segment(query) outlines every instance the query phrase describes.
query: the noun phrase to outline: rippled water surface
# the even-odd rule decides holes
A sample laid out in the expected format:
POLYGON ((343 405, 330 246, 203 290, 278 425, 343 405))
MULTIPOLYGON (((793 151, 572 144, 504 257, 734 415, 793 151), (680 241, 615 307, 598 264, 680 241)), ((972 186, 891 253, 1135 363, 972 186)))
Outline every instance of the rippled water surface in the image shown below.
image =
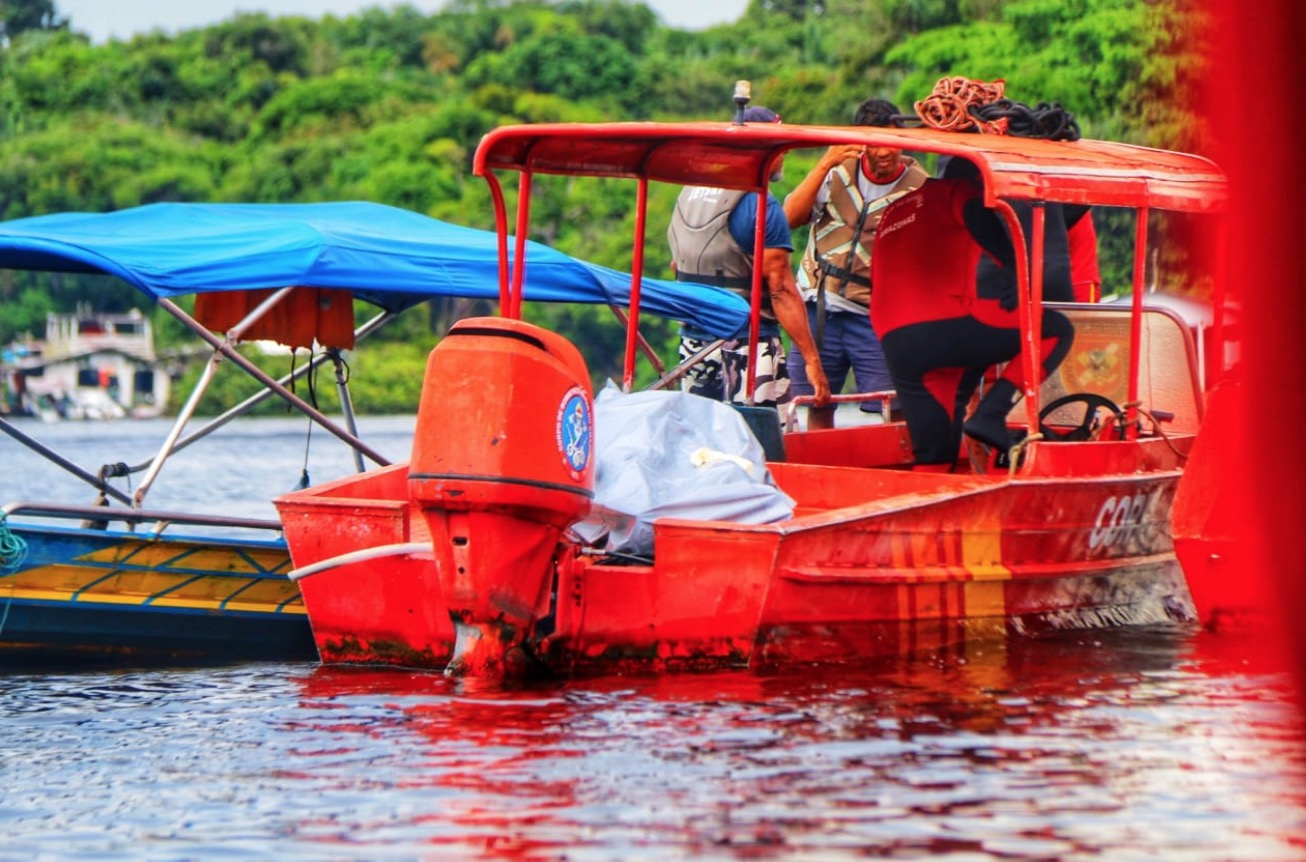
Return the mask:
POLYGON ((933 857, 951 859, 1305 859, 1306 769, 1299 719, 1281 674, 1252 672, 1204 635, 1153 628, 1097 637, 1057 636, 973 654, 772 676, 748 673, 584 680, 481 692, 439 676, 392 671, 337 670, 302 664, 5 676, 0 705, 0 822, 3 858, 223 858, 832 859, 933 857))
MULTIPOLYGON (((934 858, 956 860, 1306 860, 1306 764, 1302 720, 1286 674, 1255 655, 1256 641, 1166 627, 1065 634, 856 667, 563 681, 488 690, 434 675, 288 664, 50 672, 0 668, 0 859, 507 859, 542 860, 934 858)), ((263 467, 267 441, 283 424, 242 426, 230 451, 176 470, 188 482, 223 476, 207 486, 220 511, 240 510, 250 487, 298 472, 297 461, 263 467)), ((0 497, 11 499, 42 484, 10 470, 15 447, 0 440, 0 497)), ((403 458, 402 426, 395 426, 391 448, 403 458)))

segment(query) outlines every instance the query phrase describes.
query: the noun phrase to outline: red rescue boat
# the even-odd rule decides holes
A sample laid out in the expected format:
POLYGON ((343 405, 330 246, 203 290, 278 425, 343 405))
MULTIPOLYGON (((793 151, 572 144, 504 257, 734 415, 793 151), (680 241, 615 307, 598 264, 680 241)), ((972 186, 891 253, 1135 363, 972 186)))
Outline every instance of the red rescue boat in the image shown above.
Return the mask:
MULTIPOLYGON (((953 473, 912 473, 910 440, 902 422, 780 433, 778 415, 769 410, 760 425, 772 483, 794 502, 791 514, 765 523, 668 516, 652 521, 652 552, 632 558, 583 537, 576 525, 592 506, 596 457, 593 395, 585 363, 566 339, 516 319, 531 276, 521 248, 501 270, 501 317, 460 321, 430 355, 412 462, 283 496, 277 502, 322 661, 391 664, 490 675, 542 669, 556 672, 654 670, 826 661, 931 649, 1042 630, 1197 619, 1171 536, 1171 509, 1185 461, 1202 421, 1204 393, 1192 331, 1172 311, 1144 303, 1149 210, 1218 213, 1226 201, 1220 169, 1200 157, 1100 141, 1061 142, 911 129, 777 125, 620 123, 513 126, 492 131, 478 149, 474 169, 491 184, 504 254, 509 218, 495 170, 520 172, 515 236, 527 236, 532 178, 536 173, 631 178, 638 184, 633 296, 637 298, 649 182, 722 186, 765 192, 772 169, 788 150, 859 142, 965 158, 981 169, 988 205, 1003 213, 1022 251, 1026 242, 1007 200, 1129 207, 1138 211, 1132 305, 1059 305, 1076 324, 1076 344, 1058 374, 1027 392, 1015 413, 1028 436, 1009 466, 961 451, 953 473), (1081 424, 1083 440, 1052 440, 1081 424)), ((1028 329, 1042 300, 1022 268, 1020 306, 1031 369, 1039 340, 1028 329)), ((638 303, 632 300, 624 390, 632 385, 639 322, 638 303)), ((1036 207, 1033 252, 1041 259, 1041 208, 1036 207)))

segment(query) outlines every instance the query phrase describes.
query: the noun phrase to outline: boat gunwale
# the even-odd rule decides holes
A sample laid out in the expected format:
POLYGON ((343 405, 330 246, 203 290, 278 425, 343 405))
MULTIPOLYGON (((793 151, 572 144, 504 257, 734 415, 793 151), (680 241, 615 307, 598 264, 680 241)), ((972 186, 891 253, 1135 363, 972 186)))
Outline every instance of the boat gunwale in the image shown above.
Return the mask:
MULTIPOLYGON (((1149 471, 1060 476, 1002 472, 998 474, 914 474, 906 470, 876 467, 827 467, 823 465, 795 465, 835 471, 887 472, 931 480, 940 476, 962 478, 963 482, 929 490, 911 491, 861 503, 816 511, 765 524, 744 524, 730 521, 667 517, 657 518, 655 528, 691 529, 715 532, 774 534, 782 538, 810 530, 847 527, 850 519, 873 520, 902 514, 925 505, 988 495, 1012 487, 1033 488, 1064 485, 1080 488, 1111 484, 1139 485, 1173 480, 1177 482, 1182 473, 1180 468, 1162 468, 1149 471)), ((1136 443, 1165 442, 1160 438, 1147 438, 1136 443)), ((1084 445, 1097 446, 1101 443, 1089 442, 1084 445)), ((1131 444, 1135 441, 1118 441, 1131 444)))

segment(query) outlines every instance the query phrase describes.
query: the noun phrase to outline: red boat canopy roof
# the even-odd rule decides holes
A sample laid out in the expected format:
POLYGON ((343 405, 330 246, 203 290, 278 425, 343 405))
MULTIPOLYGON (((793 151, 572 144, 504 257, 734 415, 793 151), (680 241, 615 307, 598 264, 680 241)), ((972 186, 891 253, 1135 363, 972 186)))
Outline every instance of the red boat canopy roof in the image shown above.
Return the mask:
POLYGON ((1203 157, 1124 144, 1091 140, 1053 141, 1012 136, 945 132, 927 128, 825 127, 782 124, 638 123, 517 125, 498 128, 485 135, 475 155, 474 172, 482 177, 489 168, 552 174, 627 177, 684 185, 698 185, 761 190, 775 162, 789 149, 859 143, 963 157, 975 163, 984 175, 989 205, 1001 198, 1207 212, 1222 210, 1227 196, 1226 180, 1218 167, 1203 157))

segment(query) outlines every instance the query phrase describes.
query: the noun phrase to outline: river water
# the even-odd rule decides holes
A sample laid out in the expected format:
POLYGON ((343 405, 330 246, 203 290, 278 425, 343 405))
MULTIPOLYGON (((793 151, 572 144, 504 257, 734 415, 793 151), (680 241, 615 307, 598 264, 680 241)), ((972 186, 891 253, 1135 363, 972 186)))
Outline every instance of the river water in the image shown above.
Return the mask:
MULTIPOLYGON (((319 667, 312 663, 46 672, 0 668, 0 859, 202 859, 825 860, 929 858, 955 860, 1306 860, 1306 758, 1302 717, 1285 671, 1259 651, 1260 640, 1168 626, 1060 634, 961 651, 831 669, 592 679, 492 689, 431 674, 319 667)), ((149 499, 152 507, 176 506, 202 492, 208 512, 272 517, 266 498, 294 486, 304 465, 304 425, 292 420, 245 420, 197 445, 166 467, 149 499)), ((156 447, 165 425, 146 422, 22 427, 94 471, 101 463, 142 459, 156 447)), ((0 500, 56 497, 89 503, 93 491, 36 466, 11 439, 0 436, 0 500)), ((405 458, 411 420, 365 420, 362 434, 389 458, 405 458)), ((314 432, 309 459, 310 477, 319 482, 349 470, 350 461, 327 436, 314 432)))

